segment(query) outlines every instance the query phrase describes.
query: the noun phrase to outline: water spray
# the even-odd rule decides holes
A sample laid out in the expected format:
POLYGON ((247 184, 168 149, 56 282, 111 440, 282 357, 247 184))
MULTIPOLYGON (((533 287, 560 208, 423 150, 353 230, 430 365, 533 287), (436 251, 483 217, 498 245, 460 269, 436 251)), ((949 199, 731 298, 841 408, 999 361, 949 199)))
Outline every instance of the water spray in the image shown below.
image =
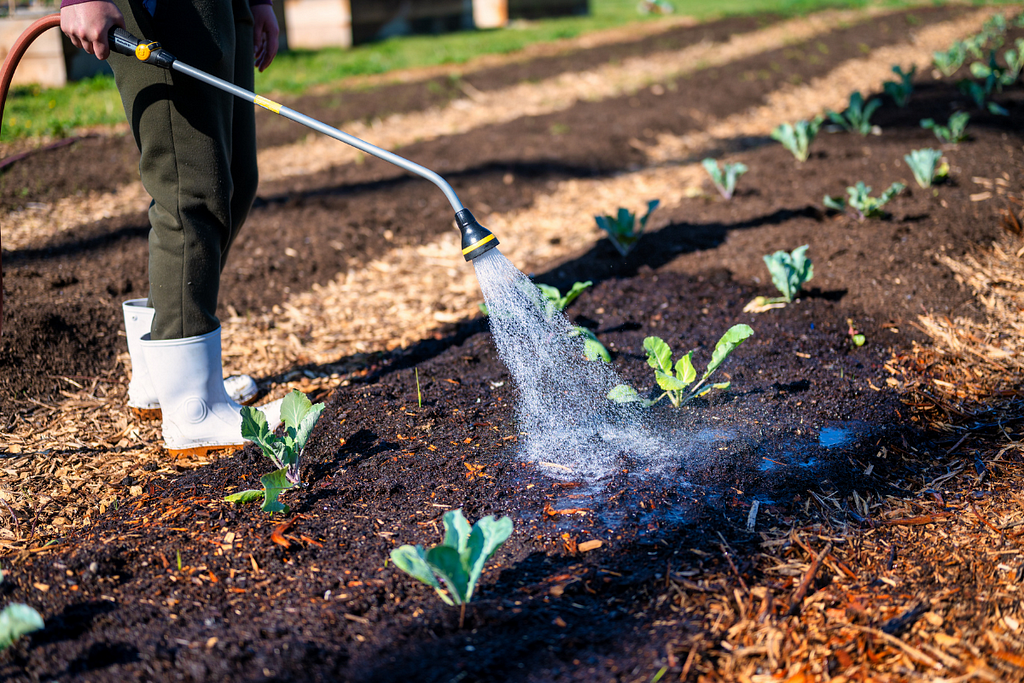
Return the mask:
POLYGON ((326 135, 428 180, 435 184, 445 195, 455 211, 455 221, 462 237, 462 252, 467 262, 471 261, 497 246, 499 242, 492 233, 478 223, 470 211, 463 206, 451 185, 435 172, 396 154, 381 148, 274 101, 204 72, 177 59, 158 43, 142 41, 123 29, 115 27, 109 33, 109 42, 112 51, 128 56, 133 56, 144 63, 186 74, 196 79, 326 135))

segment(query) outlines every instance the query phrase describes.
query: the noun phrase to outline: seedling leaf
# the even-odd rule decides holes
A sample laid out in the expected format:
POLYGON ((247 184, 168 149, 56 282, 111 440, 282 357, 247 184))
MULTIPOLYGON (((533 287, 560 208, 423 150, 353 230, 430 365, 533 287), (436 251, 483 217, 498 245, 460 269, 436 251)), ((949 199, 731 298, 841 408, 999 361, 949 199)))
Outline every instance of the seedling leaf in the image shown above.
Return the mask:
POLYGON ((404 545, 391 551, 390 556, 396 567, 407 573, 416 579, 434 588, 441 599, 447 604, 451 606, 455 605, 436 578, 428 563, 425 551, 422 546, 404 545))
POLYGON ((691 351, 682 356, 676 363, 675 368, 676 377, 686 386, 696 380, 697 374, 692 362, 692 358, 693 352, 691 351))
POLYGON ((666 392, 682 392, 692 382, 686 382, 660 370, 655 371, 657 385, 666 392))
POLYGON ((794 124, 785 123, 778 126, 771 132, 771 137, 783 144, 784 148, 791 152, 797 160, 802 162, 807 160, 809 156, 809 146, 816 136, 824 119, 820 115, 810 121, 802 120, 794 124))
POLYGON ((653 200, 648 202, 646 214, 637 221, 633 213, 625 208, 619 208, 615 217, 609 216, 594 216, 599 228, 608 233, 610 240, 622 256, 626 256, 639 240, 651 215, 660 203, 660 200, 653 200))
POLYGON ((477 582, 482 572, 484 564, 490 559, 501 545, 506 541, 513 531, 513 524, 511 519, 506 516, 496 521, 492 515, 481 519, 474 525, 469 537, 468 548, 468 580, 465 598, 465 602, 471 600, 477 582))
POLYGON ((264 490, 244 490, 246 491, 237 492, 229 495, 224 498, 225 502, 239 503, 243 504, 245 503, 256 502, 264 497, 264 490))
POLYGON ((264 502, 261 508, 264 512, 274 512, 288 513, 289 507, 278 500, 278 496, 284 491, 296 485, 288 480, 286 474, 288 468, 282 468, 262 476, 260 480, 264 487, 264 502))
POLYGON ((644 339, 643 346, 648 354, 647 363, 657 371, 667 374, 671 374, 673 365, 671 358, 672 353, 670 347, 659 337, 651 336, 644 339))
POLYGON ((929 188, 939 176, 937 172, 939 162, 942 156, 942 151, 929 148, 925 149, 913 150, 908 154, 904 155, 904 159, 911 170, 918 185, 923 188, 929 188))
POLYGON ((509 537, 513 530, 512 519, 505 517, 497 520, 491 516, 480 519, 471 528, 459 509, 446 512, 443 519, 446 531, 443 543, 424 552, 423 547, 406 545, 392 551, 390 555, 396 566, 422 582, 434 587, 440 597, 449 605, 464 605, 470 601, 485 563, 509 537), (442 581, 447 591, 442 590, 442 581))
POLYGON ((805 283, 813 278, 813 264, 806 254, 809 245, 804 245, 795 249, 790 253, 780 250, 763 258, 771 276, 773 283, 782 294, 786 303, 792 302, 797 296, 805 283))
POLYGON ((618 403, 626 403, 644 401, 635 389, 625 384, 620 384, 611 389, 607 395, 607 398, 618 403))
POLYGON ((737 347, 753 334, 753 330, 749 325, 743 324, 737 324, 730 328, 720 339, 716 345, 712 355, 711 361, 701 378, 702 381, 708 378, 737 347))
POLYGON ((36 610, 24 604, 16 603, 6 606, 0 613, 0 650, 5 649, 21 636, 44 628, 44 623, 42 618, 36 610))

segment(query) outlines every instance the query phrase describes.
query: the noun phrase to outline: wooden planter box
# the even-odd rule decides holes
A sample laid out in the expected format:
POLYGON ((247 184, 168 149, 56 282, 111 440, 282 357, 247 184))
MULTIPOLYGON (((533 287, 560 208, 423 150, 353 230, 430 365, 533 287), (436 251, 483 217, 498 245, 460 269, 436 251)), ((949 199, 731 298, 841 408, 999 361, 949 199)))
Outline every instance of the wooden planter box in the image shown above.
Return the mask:
POLYGON ((435 33, 474 28, 497 28, 516 18, 530 19, 588 13, 589 0, 284 0, 284 16, 287 34, 287 43, 290 48, 316 49, 333 46, 348 47, 396 35, 435 33))

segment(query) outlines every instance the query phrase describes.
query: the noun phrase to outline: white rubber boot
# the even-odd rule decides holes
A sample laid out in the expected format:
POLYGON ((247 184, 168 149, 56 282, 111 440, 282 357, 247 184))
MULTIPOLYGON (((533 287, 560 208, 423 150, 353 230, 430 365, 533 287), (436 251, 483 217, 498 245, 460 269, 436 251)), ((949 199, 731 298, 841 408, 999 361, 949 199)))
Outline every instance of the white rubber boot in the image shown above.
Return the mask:
MULTIPOLYGON (((202 455, 214 450, 231 451, 242 447, 244 441, 241 435, 241 406, 227 395, 222 377, 221 352, 221 330, 219 329, 201 336, 172 340, 150 340, 148 333, 139 340, 152 383, 162 408, 162 431, 165 447, 175 457, 202 455)), ((279 423, 279 403, 276 407, 277 416, 268 414, 268 423, 273 430, 279 423)), ((274 412, 274 404, 270 404, 265 413, 274 412)))
MULTIPOLYGON (((132 413, 143 419, 160 419, 161 409, 140 344, 142 337, 150 332, 155 310, 147 306, 147 299, 141 298, 124 301, 122 305, 128 347, 131 363, 131 378, 128 390, 128 406, 132 413)), ((224 379, 225 388, 230 398, 236 402, 247 405, 254 400, 259 390, 254 379, 247 375, 236 375, 224 379)))

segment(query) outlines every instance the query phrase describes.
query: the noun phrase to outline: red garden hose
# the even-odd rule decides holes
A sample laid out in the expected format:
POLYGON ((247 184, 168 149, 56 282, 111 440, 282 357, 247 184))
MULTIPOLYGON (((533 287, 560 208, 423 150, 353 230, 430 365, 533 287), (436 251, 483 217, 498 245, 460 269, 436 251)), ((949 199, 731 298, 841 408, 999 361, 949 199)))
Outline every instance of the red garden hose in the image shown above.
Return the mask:
MULTIPOLYGON (((15 69, 26 51, 32 42, 45 31, 60 25, 60 13, 42 17, 31 24, 17 39, 0 68, 0 121, 2 121, 3 111, 15 69)), ((2 335, 3 305, 2 240, 0 240, 0 335, 2 335)))

